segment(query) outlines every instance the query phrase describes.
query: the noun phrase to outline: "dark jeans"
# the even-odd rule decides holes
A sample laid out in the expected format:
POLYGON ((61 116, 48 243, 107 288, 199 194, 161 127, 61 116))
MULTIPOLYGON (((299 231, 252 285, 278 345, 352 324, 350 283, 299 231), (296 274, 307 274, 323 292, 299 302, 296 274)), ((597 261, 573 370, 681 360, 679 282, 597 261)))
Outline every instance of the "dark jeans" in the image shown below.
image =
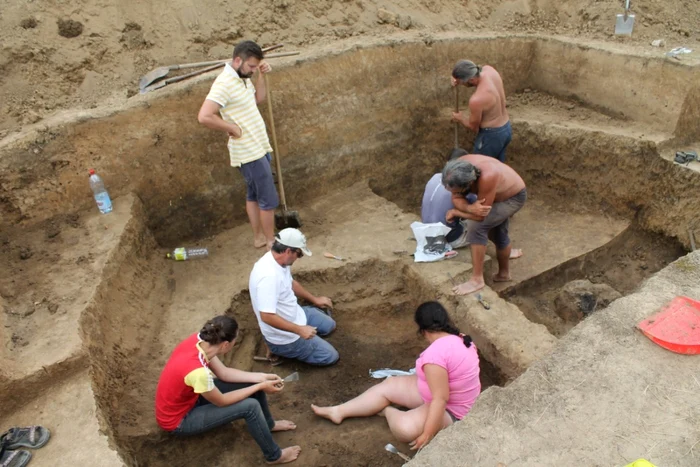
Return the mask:
POLYGON ((506 149, 512 138, 512 128, 509 120, 503 127, 493 128, 480 128, 474 143, 473 153, 489 156, 495 158, 504 163, 506 159, 506 149))
MULTIPOLYGON (((266 461, 271 462, 278 460, 281 456, 281 450, 272 437, 270 430, 274 427, 275 423, 268 406, 265 393, 261 390, 243 400, 225 407, 217 407, 201 396, 191 411, 187 414, 173 433, 182 436, 201 434, 214 428, 242 418, 246 420, 248 430, 263 452, 266 461)), ((223 393, 229 392, 251 386, 253 383, 230 383, 215 379, 214 381, 217 388, 223 393)))

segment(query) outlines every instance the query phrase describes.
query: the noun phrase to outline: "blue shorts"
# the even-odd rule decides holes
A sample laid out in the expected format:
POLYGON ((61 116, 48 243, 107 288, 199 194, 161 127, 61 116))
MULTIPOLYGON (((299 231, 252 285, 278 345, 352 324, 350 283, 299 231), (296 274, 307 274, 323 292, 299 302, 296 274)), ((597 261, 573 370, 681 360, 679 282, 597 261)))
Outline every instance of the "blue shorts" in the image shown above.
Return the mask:
POLYGON ((270 164, 271 156, 268 152, 264 157, 248 163, 241 165, 240 170, 246 182, 247 188, 246 201, 257 202, 261 210, 274 210, 279 204, 279 198, 275 187, 270 164))
POLYGON ((508 122, 504 125, 497 128, 480 128, 474 143, 473 153, 489 156, 497 159, 505 164, 506 148, 511 141, 512 137, 512 130, 511 123, 508 122))

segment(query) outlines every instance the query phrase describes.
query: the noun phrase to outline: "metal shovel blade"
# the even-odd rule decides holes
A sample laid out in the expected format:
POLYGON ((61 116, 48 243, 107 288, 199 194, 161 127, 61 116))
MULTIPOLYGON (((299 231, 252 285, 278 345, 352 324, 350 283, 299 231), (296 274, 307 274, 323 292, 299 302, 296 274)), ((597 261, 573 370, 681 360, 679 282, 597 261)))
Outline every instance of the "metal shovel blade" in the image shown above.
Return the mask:
POLYGON ((630 14, 625 13, 623 14, 617 14, 616 17, 615 31, 613 32, 617 35, 624 35, 631 36, 633 30, 635 19, 635 14, 630 14))

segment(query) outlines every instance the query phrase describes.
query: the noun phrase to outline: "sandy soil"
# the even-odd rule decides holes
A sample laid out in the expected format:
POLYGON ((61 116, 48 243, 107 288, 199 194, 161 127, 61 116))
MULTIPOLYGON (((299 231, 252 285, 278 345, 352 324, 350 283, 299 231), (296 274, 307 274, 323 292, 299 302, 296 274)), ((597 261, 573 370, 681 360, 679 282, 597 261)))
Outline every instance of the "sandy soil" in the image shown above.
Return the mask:
POLYGON ((634 43, 649 47, 652 39, 665 39, 665 50, 678 45, 700 48, 700 3, 690 0, 640 0, 631 6, 637 18, 633 38, 617 39, 612 33, 616 14, 623 11, 623 2, 592 0, 474 0, 469 2, 454 0, 303 0, 265 0, 251 4, 242 0, 196 2, 187 0, 143 2, 131 0, 120 2, 70 0, 63 2, 19 2, 0 0, 0 100, 5 104, 0 115, 0 138, 28 124, 35 123, 61 109, 86 108, 124 101, 136 92, 138 78, 153 67, 228 57, 235 42, 247 37, 264 44, 283 42, 290 48, 360 36, 384 36, 407 30, 417 30, 429 37, 434 32, 454 30, 494 31, 555 34, 634 43))

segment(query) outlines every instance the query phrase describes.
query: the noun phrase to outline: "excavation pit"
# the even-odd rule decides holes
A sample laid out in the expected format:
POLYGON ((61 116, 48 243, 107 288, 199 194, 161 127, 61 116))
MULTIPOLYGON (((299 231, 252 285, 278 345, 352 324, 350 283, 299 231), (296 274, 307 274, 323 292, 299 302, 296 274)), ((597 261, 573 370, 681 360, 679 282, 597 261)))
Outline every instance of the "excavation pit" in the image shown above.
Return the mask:
MULTIPOLYGON (((297 263, 293 272, 312 292, 333 297, 338 329, 329 339, 342 353, 338 366, 321 370, 290 362, 272 370, 282 375, 299 370, 302 378, 271 403, 277 417, 294 418, 300 427, 297 433, 276 435, 281 445, 302 443, 305 465, 389 465, 399 461, 381 449, 391 440, 384 419, 350 420, 337 427, 312 416, 308 403, 331 404, 348 399, 374 383, 367 371, 380 367, 410 368, 423 345, 412 323, 412 312, 422 300, 438 299, 446 305, 460 328, 472 335, 482 355, 483 389, 493 384, 506 387, 552 351, 578 321, 560 322, 555 311, 542 313, 554 292, 576 278, 608 283, 625 297, 685 252, 700 209, 697 167, 681 167, 666 159, 671 149, 700 140, 693 113, 700 99, 690 66, 548 38, 489 37, 352 48, 329 55, 317 50, 310 58, 280 65, 273 79, 277 126, 289 204, 300 211, 313 256, 297 263), (451 261, 416 265, 406 253, 415 248, 408 225, 417 218, 423 187, 432 174, 440 170, 453 143, 449 113, 453 104, 448 68, 468 50, 476 62, 493 64, 505 78, 515 136, 507 158, 528 184, 529 201, 512 222, 513 245, 526 251, 513 266, 514 283, 490 286, 483 291, 493 308, 485 311, 474 299, 452 297, 448 272, 459 281, 468 279, 471 267, 467 250, 451 261), (617 253, 632 258, 620 262, 610 281, 608 264, 617 253), (324 250, 347 257, 347 264, 321 257, 324 250), (603 76, 612 82, 607 86, 594 85, 603 76), (663 86, 668 92, 661 98, 655 91, 663 86), (647 98, 633 99, 632 90, 647 98)), ((257 465, 262 459, 240 423, 207 436, 177 441, 159 431, 152 416, 155 384, 169 352, 183 338, 215 314, 231 313, 243 324, 242 338, 229 362, 241 368, 264 369, 249 358, 262 350, 246 290, 249 270, 262 253, 252 248, 242 204, 244 186, 227 164, 225 140, 198 125, 194 116, 212 80, 208 77, 152 97, 136 97, 124 111, 90 115, 18 138, 2 147, 0 197, 2 220, 14 227, 3 231, 2 249, 13 258, 0 277, 3 312, 5 367, 0 380, 0 397, 26 410, 21 390, 68 418, 52 392, 62 380, 97 418, 103 433, 128 465, 182 465, 194 457, 212 462, 257 465), (115 213, 101 217, 94 212, 85 181, 86 168, 97 164, 115 198, 115 213), (162 257, 166 250, 185 243, 210 247, 208 260, 169 264, 162 257), (51 341, 62 344, 54 353, 46 349, 51 341), (70 263, 75 272, 58 280, 70 263), (71 383, 90 380, 91 387, 71 383)), ((501 392, 494 388, 483 394, 475 410, 501 392)), ((460 132, 461 145, 471 148, 473 136, 460 132)))

